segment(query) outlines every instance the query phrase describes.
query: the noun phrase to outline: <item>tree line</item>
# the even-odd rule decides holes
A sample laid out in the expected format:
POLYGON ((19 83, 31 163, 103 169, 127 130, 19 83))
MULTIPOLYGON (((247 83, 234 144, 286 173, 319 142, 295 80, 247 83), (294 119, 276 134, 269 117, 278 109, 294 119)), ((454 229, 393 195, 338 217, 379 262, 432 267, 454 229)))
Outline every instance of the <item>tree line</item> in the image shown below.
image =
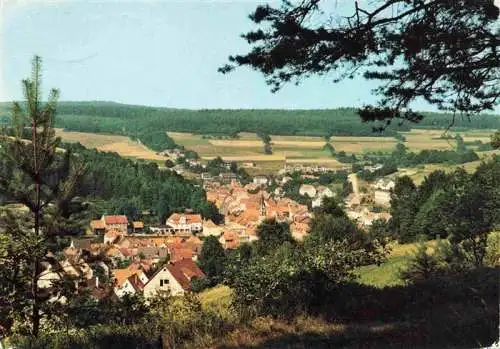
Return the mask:
MULTIPOLYGON (((418 124, 408 123, 387 127, 381 132, 374 132, 380 125, 376 123, 361 123, 356 108, 343 108, 323 110, 219 110, 195 110, 147 107, 105 102, 61 102, 58 107, 58 118, 55 125, 73 131, 119 134, 139 140, 150 148, 159 151, 176 146, 175 142, 167 136, 166 131, 201 133, 211 135, 234 135, 240 132, 254 132, 260 134, 327 136, 395 136, 397 131, 408 131, 412 128, 447 128, 453 118, 452 114, 432 113, 423 113, 426 117, 418 124)), ((500 129, 500 118, 496 115, 483 114, 469 119, 456 118, 454 125, 455 130, 474 128, 500 129)), ((4 103, 0 108, 0 115, 4 120, 9 113, 4 103)))

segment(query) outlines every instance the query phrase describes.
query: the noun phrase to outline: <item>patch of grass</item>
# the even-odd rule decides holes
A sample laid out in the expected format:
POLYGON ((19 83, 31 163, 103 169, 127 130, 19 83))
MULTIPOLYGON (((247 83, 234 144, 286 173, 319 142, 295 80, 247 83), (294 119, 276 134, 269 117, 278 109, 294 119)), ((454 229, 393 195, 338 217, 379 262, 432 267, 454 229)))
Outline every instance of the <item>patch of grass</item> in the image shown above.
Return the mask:
POLYGON ((362 266, 356 270, 356 273, 359 277, 359 282, 363 284, 370 285, 381 288, 388 286, 403 285, 403 281, 399 277, 399 272, 407 265, 408 257, 404 256, 396 256, 394 257, 389 257, 387 261, 379 266, 375 265, 362 266))
POLYGON ((205 290, 199 294, 200 300, 204 309, 217 311, 220 314, 228 312, 232 298, 232 290, 228 286, 222 285, 218 285, 218 286, 205 290))
MULTIPOLYGON (((399 277, 399 271, 405 268, 411 255, 413 255, 417 247, 417 243, 411 243, 407 244, 397 244, 393 246, 390 254, 386 262, 381 264, 380 266, 374 265, 362 266, 355 271, 359 278, 360 283, 381 288, 389 286, 404 285, 403 281, 399 277)), ((435 246, 436 241, 432 240, 427 243, 429 248, 431 249, 435 246)))

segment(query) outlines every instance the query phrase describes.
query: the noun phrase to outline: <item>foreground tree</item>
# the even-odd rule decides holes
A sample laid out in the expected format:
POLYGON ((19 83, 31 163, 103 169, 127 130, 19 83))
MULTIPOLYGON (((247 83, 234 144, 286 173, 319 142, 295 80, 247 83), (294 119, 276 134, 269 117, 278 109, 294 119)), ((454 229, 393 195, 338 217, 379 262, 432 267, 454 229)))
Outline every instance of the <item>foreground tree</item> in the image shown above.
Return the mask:
POLYGON ((270 219, 265 219, 257 228, 257 234, 259 238, 254 244, 254 249, 257 255, 262 256, 266 255, 272 252, 285 243, 294 243, 294 240, 291 234, 289 224, 285 222, 279 222, 272 218, 270 219))
POLYGON ((454 171, 454 178, 450 188, 444 195, 444 199, 441 203, 440 208, 445 226, 450 235, 451 244, 459 244, 468 253, 472 256, 476 267, 483 267, 486 252, 488 235, 500 222, 500 207, 498 203, 500 196, 500 160, 497 156, 488 162, 481 164, 473 175, 469 175, 462 169, 454 171))
POLYGON ((210 286, 214 286, 222 281, 225 266, 227 259, 227 257, 221 244, 218 239, 214 236, 209 236, 204 242, 198 261, 199 268, 205 273, 208 282, 207 285, 210 286))
POLYGON ((388 123, 395 118, 419 121, 423 117, 410 110, 410 103, 416 99, 422 99, 442 110, 470 114, 494 108, 500 96, 500 57, 498 51, 500 44, 500 37, 496 23, 500 11, 491 0, 379 0, 367 2, 351 1, 349 6, 352 12, 343 17, 337 13, 331 2, 318 0, 307 0, 298 2, 283 1, 281 8, 268 5, 258 6, 250 18, 257 25, 256 29, 241 36, 253 47, 249 53, 229 57, 231 63, 219 69, 225 73, 239 66, 248 66, 263 73, 275 92, 286 82, 298 82, 305 77, 336 72, 335 81, 362 73, 364 78, 378 80, 383 83, 375 90, 381 98, 376 108, 369 106, 359 112, 363 120, 384 120, 388 123))
POLYGON ((500 147, 500 130, 497 130, 491 137, 491 144, 494 149, 499 149, 500 147))
POLYGON ((41 89, 41 58, 34 57, 31 79, 23 80, 23 88, 26 99, 26 104, 13 103, 11 125, 5 129, 1 142, 0 192, 7 202, 14 203, 15 207, 2 207, 0 215, 0 300, 1 325, 8 328, 15 324, 21 332, 25 331, 35 338, 39 335, 42 317, 50 317, 50 311, 55 305, 47 300, 64 294, 64 290, 73 283, 67 283, 55 255, 61 244, 61 237, 80 232, 81 216, 84 206, 74 195, 75 184, 83 173, 83 167, 72 162, 72 152, 58 153, 59 138, 55 137, 54 126, 58 90, 51 90, 47 103, 42 104, 41 89), (47 287, 42 287, 41 278, 48 269, 60 275, 47 287))

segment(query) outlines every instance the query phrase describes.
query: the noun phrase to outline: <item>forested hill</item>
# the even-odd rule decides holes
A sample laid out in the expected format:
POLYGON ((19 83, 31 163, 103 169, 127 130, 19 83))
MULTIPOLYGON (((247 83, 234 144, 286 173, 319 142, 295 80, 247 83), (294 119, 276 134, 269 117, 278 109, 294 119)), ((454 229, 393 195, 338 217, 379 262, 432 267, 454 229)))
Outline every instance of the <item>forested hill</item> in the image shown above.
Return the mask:
MULTIPOLYGON (((230 135, 245 131, 250 132, 287 135, 378 135, 382 134, 373 132, 374 123, 362 123, 355 108, 345 108, 318 110, 273 110, 267 109, 257 110, 224 110, 220 109, 204 110, 175 109, 128 105, 110 102, 61 102, 58 106, 57 126, 76 131, 121 134, 140 139, 143 143, 156 150, 162 150, 175 144, 165 135, 165 131, 188 132, 204 134, 221 134, 230 135)), ((382 135, 394 134, 395 130, 404 131, 413 128, 444 128, 449 126, 453 116, 437 113, 423 113, 427 116, 418 124, 407 123, 391 126, 382 135)), ((483 114, 470 119, 457 117, 454 124, 454 129, 469 128, 479 128, 500 129, 500 115, 483 114)), ((0 116, 8 115, 8 104, 2 103, 0 107, 0 116)))

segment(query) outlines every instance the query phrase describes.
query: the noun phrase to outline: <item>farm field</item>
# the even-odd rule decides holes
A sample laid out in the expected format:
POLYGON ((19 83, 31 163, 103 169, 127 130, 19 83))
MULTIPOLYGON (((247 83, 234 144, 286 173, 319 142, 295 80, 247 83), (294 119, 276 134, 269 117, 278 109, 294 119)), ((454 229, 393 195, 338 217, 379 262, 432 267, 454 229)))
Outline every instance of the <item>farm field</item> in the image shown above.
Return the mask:
MULTIPOLYGON (((210 139, 198 134, 177 132, 168 132, 169 136, 178 144, 182 145, 187 149, 196 151, 203 160, 209 160, 219 156, 228 161, 237 161, 240 165, 244 162, 256 162, 256 167, 247 169, 251 175, 265 174, 275 172, 284 167, 286 161, 290 165, 320 165, 335 169, 350 167, 350 164, 342 164, 330 156, 329 152, 323 149, 326 141, 323 137, 270 135, 273 146, 273 154, 269 155, 264 153, 263 143, 255 133, 240 133, 236 139, 210 139)), ((359 154, 367 152, 383 151, 391 152, 399 141, 395 137, 353 136, 332 136, 329 141, 337 152, 343 151, 349 154, 359 154)), ((456 143, 454 139, 446 139, 440 138, 445 130, 431 129, 412 129, 407 132, 399 132, 406 139, 405 143, 410 151, 419 151, 427 149, 449 150, 454 148, 456 143)), ((468 130, 464 132, 458 132, 467 143, 477 140, 488 143, 493 130, 468 130)), ((432 172, 436 166, 430 165, 422 169, 408 169, 417 180, 421 180, 428 173, 432 172)), ((464 165, 469 169, 474 169, 480 162, 464 165)), ((457 132, 448 131, 447 135, 454 137, 457 132)))
POLYGON ((168 158, 158 155, 152 150, 143 145, 136 142, 125 136, 112 135, 78 132, 67 131, 60 129, 56 129, 56 135, 66 142, 79 142, 87 148, 94 148, 101 151, 115 152, 124 157, 130 157, 140 159, 163 162, 168 158))
POLYGON ((393 137, 362 137, 340 136, 333 136, 330 142, 336 151, 344 151, 347 153, 358 153, 380 151, 390 151, 397 145, 397 140, 393 137))

